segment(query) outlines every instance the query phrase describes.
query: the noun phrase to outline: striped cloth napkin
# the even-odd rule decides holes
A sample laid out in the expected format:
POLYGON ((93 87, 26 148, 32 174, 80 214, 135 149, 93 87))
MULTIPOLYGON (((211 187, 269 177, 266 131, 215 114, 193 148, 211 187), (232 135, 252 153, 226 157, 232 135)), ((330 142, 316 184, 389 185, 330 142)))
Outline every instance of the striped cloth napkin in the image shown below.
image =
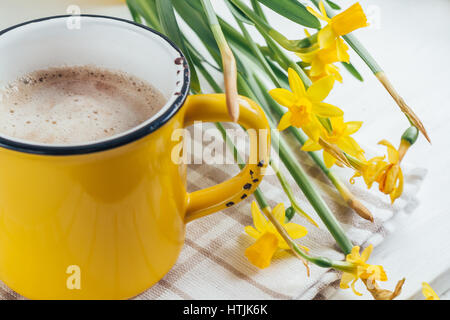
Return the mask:
MULTIPOLYGON (((187 225, 185 245, 176 264, 163 279, 134 299, 314 299, 325 299, 331 296, 339 286, 340 274, 333 270, 324 269, 310 264, 311 274, 308 278, 303 264, 287 251, 277 251, 270 267, 261 270, 251 265, 244 255, 244 250, 255 241, 244 233, 244 227, 252 224, 250 205, 254 199, 250 198, 226 210, 192 222, 187 225)), ((403 166, 405 178, 405 191, 401 198, 391 207, 389 198, 375 190, 367 190, 361 180, 349 188, 375 216, 375 223, 367 222, 354 214, 345 204, 324 175, 304 152, 296 152, 298 160, 319 189, 323 197, 344 228, 354 245, 365 247, 371 243, 375 246, 381 242, 388 233, 393 231, 395 216, 410 213, 419 205, 415 196, 426 174, 426 170, 410 166, 403 166)), ((304 196, 290 177, 286 169, 280 164, 281 169, 285 172, 299 202, 302 206, 319 224, 320 228, 316 228, 301 217, 296 216, 293 221, 307 227, 309 231, 308 235, 300 240, 301 244, 311 249, 311 253, 335 259, 343 259, 344 257, 304 196)), ((189 165, 188 190, 193 191, 217 184, 236 174, 238 170, 236 164, 214 165, 189 165)), ((260 186, 272 206, 283 201, 289 207, 289 202, 279 184, 275 175, 270 170, 260 186)), ((0 299, 24 299, 1 283, 0 299)), ((336 173, 347 182, 351 174, 350 170, 337 168, 336 173)), ((203 130, 214 129, 212 125, 203 124, 203 130)), ((245 139, 245 134, 240 132, 241 139, 245 139)), ((199 146, 202 141, 194 141, 199 146)), ((232 159, 227 159, 228 163, 232 163, 232 159)))
MULTIPOLYGON (((261 270, 251 265, 244 255, 244 250, 255 241, 244 233, 244 227, 252 224, 250 205, 254 199, 250 199, 224 211, 192 222, 187 226, 185 246, 175 266, 158 284, 136 298, 139 299, 327 299, 339 288, 340 273, 311 265, 311 276, 307 277, 305 269, 301 262, 287 251, 280 251, 276 253, 270 267, 261 270)), ((323 197, 342 225, 353 244, 365 247, 371 244, 375 246, 381 242, 387 234, 393 231, 395 216, 410 213, 419 205, 415 196, 426 174, 425 169, 403 165, 405 180, 405 190, 401 198, 391 207, 389 197, 379 192, 374 188, 368 191, 363 182, 359 181, 349 188, 375 216, 375 223, 370 223, 360 218, 349 209, 321 171, 304 152, 297 152, 298 160, 321 192, 323 197)), ((335 259, 343 259, 344 255, 339 250, 334 241, 284 167, 280 165, 288 179, 301 205, 319 224, 320 228, 316 228, 301 217, 296 216, 293 221, 306 226, 309 231, 308 235, 300 240, 301 244, 311 249, 311 253, 335 259)), ((227 179, 238 172, 236 165, 190 165, 188 189, 192 191, 214 185, 227 179)), ((272 207, 282 201, 288 207, 289 203, 274 174, 269 171, 260 186, 272 207)), ((336 173, 347 183, 351 175, 350 170, 337 168, 336 173)), ((203 129, 210 129, 210 126, 203 124, 203 129)), ((293 141, 288 141, 294 146, 293 141)))

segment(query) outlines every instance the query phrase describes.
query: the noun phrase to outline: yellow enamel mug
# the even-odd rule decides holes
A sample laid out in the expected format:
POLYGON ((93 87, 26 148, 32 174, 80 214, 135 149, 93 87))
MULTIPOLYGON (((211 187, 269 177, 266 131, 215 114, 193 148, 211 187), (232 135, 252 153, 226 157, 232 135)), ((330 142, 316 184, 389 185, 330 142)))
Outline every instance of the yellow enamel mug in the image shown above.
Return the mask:
POLYGON ((174 161, 173 154, 180 141, 173 138, 173 132, 199 120, 208 122, 229 121, 224 95, 205 95, 189 96, 189 69, 180 50, 164 36, 152 30, 125 20, 102 16, 84 15, 76 18, 63 16, 45 18, 21 24, 0 32, 0 87, 32 71, 56 66, 91 65, 127 72, 147 81, 160 90, 169 101, 156 115, 136 128, 101 141, 80 145, 41 145, 0 135, 0 279, 15 291, 30 299, 123 299, 135 296, 153 285, 167 273, 176 261, 184 241, 186 222, 234 205, 252 193, 259 184, 268 161, 270 138, 268 122, 259 106, 247 98, 240 97, 240 124, 254 133, 251 137, 249 163, 237 176, 216 186, 191 193, 186 192, 186 165, 174 161))

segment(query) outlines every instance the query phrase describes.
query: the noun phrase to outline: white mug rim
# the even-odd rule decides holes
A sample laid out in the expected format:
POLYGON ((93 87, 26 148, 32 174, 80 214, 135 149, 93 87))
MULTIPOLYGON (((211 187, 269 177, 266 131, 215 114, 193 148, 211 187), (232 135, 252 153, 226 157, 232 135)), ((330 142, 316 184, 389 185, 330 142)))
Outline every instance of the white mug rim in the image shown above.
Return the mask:
MULTIPOLYGON (((126 132, 103 140, 74 145, 50 145, 31 142, 21 141, 0 135, 0 147, 25 153, 60 156, 77 155, 104 151, 116 148, 130 143, 139 140, 157 130, 169 121, 181 108, 184 104, 189 93, 190 83, 190 70, 184 55, 174 42, 156 30, 129 20, 111 16, 87 14, 80 14, 79 17, 105 19, 123 23, 130 24, 143 29, 156 35, 163 41, 167 42, 170 46, 178 52, 180 60, 183 65, 183 69, 184 73, 182 78, 181 89, 177 94, 177 98, 173 101, 169 101, 162 109, 163 113, 152 117, 138 126, 126 132)), ((0 42, 2 36, 8 32, 27 25, 55 19, 66 19, 73 16, 69 15, 56 15, 32 20, 17 24, 0 31, 0 42)))

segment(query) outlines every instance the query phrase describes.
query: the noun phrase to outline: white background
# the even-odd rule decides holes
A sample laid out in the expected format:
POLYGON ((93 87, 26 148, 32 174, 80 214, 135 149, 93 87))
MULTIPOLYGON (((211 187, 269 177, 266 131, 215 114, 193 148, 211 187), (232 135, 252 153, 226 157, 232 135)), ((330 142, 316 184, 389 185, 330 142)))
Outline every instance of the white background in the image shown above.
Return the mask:
MULTIPOLYGON (((373 26, 355 33, 376 58, 402 95, 423 121, 431 137, 433 145, 428 144, 422 136, 407 156, 407 162, 428 169, 428 173, 419 193, 420 205, 412 215, 402 217, 396 231, 377 247, 371 259, 372 264, 384 264, 390 278, 388 284, 382 286, 392 288, 398 279, 406 276, 407 280, 401 298, 408 298, 417 293, 422 281, 431 282, 438 292, 442 293, 450 289, 450 280, 448 276, 450 269, 450 169, 450 142, 450 87, 450 40, 450 0, 362 0, 361 4, 370 17, 373 26)), ((344 84, 336 86, 329 101, 346 111, 346 120, 364 120, 364 126, 356 136, 360 144, 374 146, 380 139, 387 139, 397 144, 400 136, 408 123, 393 101, 357 56, 353 57, 353 62, 363 74, 365 82, 361 84, 343 71, 344 84)), ((79 5, 84 13, 95 13, 129 18, 128 12, 120 0, 41 0, 37 1, 23 0, 0 0, 0 29, 34 18, 65 13, 69 4, 79 5)), ((303 29, 275 15, 270 15, 271 24, 291 39, 303 38, 303 29)), ((338 292, 333 298, 354 299, 354 295, 349 290, 338 292)), ((223 1, 214 0, 217 11, 228 17, 223 1)), ((335 0, 345 8, 355 1, 335 0)))

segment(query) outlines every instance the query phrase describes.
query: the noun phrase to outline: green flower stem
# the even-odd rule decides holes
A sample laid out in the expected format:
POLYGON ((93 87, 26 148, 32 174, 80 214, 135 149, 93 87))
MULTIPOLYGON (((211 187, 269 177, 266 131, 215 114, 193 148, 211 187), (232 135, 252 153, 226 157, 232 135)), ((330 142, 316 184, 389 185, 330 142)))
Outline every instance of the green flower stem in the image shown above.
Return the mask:
POLYGON ((151 27, 160 32, 162 31, 162 27, 158 15, 155 1, 137 0, 127 0, 127 4, 131 11, 134 19, 134 13, 139 13, 151 27))
POLYGON ((289 184, 289 183, 284 175, 280 170, 278 166, 272 161, 269 163, 276 174, 279 181, 284 191, 288 197, 290 201, 292 206, 296 212, 305 218, 312 224, 317 227, 319 227, 317 223, 301 208, 297 201, 289 184))

